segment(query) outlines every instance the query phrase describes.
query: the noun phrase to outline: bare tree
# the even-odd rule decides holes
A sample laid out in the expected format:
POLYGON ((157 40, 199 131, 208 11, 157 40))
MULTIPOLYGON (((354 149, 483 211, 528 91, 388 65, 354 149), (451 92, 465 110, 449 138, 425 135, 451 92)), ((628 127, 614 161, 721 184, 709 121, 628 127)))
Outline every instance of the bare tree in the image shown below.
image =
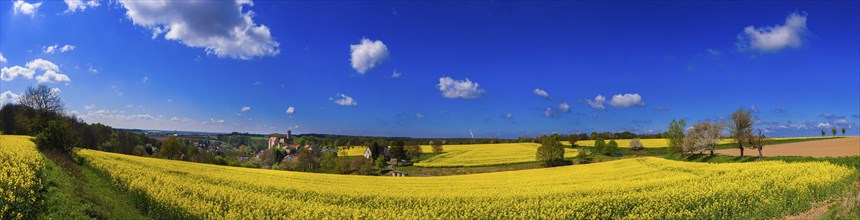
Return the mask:
POLYGON ((731 122, 727 123, 727 128, 728 126, 730 136, 734 139, 735 144, 740 151, 740 156, 743 157, 744 153, 744 144, 749 143, 749 139, 753 136, 752 131, 752 126, 751 111, 747 110, 743 108, 740 108, 731 114, 731 122))
POLYGON ((19 101, 22 105, 30 107, 36 110, 44 112, 48 112, 61 113, 63 110, 63 103, 60 98, 58 92, 44 85, 39 85, 36 87, 29 87, 21 97, 19 101))

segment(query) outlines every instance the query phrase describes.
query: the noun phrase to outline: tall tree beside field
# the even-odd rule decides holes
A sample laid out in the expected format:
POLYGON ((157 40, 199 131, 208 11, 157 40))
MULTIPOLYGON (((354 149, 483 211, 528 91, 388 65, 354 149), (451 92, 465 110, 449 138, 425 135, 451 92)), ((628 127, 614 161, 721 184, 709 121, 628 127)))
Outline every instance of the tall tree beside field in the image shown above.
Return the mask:
POLYGON ((329 151, 326 151, 321 154, 320 161, 320 168, 322 172, 331 173, 336 173, 335 169, 338 163, 338 159, 337 155, 333 152, 329 151))
POLYGON ((560 136, 557 134, 553 134, 543 139, 541 146, 537 148, 536 156, 536 160, 543 162, 545 166, 549 167, 556 166, 564 164, 564 148, 560 142, 560 136))
POLYGON ((579 139, 579 136, 576 134, 572 134, 568 136, 568 141, 569 141, 571 146, 574 147, 578 146, 576 144, 576 143, 579 139))
POLYGON ((841 131, 843 135, 844 136, 845 136, 846 130, 846 128, 842 128, 841 131))
POLYGON ((47 127, 40 132, 37 136, 35 142, 40 149, 47 149, 56 150, 65 154, 67 154, 72 151, 73 147, 79 143, 78 137, 71 128, 69 124, 64 120, 55 120, 49 122, 47 127))
POLYGON ((749 142, 749 147, 755 149, 757 149, 759 156, 759 160, 763 159, 763 155, 762 150, 764 146, 768 143, 768 140, 766 136, 762 134, 760 130, 758 132, 758 136, 754 135, 750 137, 749 142))
POLYGON ((605 152, 606 144, 602 137, 598 137, 595 139, 594 146, 594 153, 600 154, 604 154, 605 152))
POLYGON ((744 148, 745 143, 749 143, 749 139, 753 136, 752 131, 752 126, 751 111, 747 110, 743 108, 739 108, 739 109, 732 113, 731 118, 732 121, 728 123, 727 127, 729 128, 729 135, 733 138, 737 148, 740 150, 740 156, 743 157, 744 153, 744 148))
POLYGON ((433 153, 440 153, 444 152, 443 145, 444 144, 443 141, 431 141, 430 144, 432 148, 433 153))
POLYGON ((836 128, 832 128, 831 131, 832 134, 835 138, 835 136, 837 133, 837 129, 836 128))
POLYGON ((682 152, 683 150, 684 131, 686 124, 685 120, 681 119, 677 121, 674 118, 670 123, 669 127, 667 131, 667 136, 669 143, 670 150, 677 152, 682 152))
POLYGON ((618 153, 618 145, 616 141, 614 140, 610 140, 607 144, 605 148, 606 153, 607 155, 612 156, 618 153))
POLYGON ((826 133, 824 129, 821 130, 821 135, 824 136, 826 135, 826 133))
POLYGON ((44 85, 39 85, 36 87, 29 87, 25 92, 19 99, 20 104, 30 107, 38 111, 44 112, 48 112, 61 113, 63 110, 63 103, 60 98, 58 92, 51 89, 44 85))

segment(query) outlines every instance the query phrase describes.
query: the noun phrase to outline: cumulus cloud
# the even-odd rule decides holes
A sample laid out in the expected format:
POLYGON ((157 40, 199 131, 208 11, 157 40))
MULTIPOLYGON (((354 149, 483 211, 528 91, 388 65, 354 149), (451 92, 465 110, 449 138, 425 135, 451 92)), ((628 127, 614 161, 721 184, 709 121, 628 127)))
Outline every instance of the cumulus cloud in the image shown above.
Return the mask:
POLYGON ((1 51, 0 54, 0 64, 6 63, 7 61, 7 60, 3 55, 1 51))
POLYGON ((544 116, 547 117, 554 117, 555 115, 554 110, 553 112, 552 108, 546 108, 544 112, 544 116))
POLYGON ((626 108, 632 106, 644 106, 645 104, 642 100, 641 96, 638 94, 617 94, 619 95, 614 95, 610 101, 609 104, 617 108, 626 108))
POLYGON ((39 7, 41 6, 42 2, 32 3, 28 3, 22 0, 18 0, 13 3, 14 14, 19 14, 28 15, 32 17, 37 13, 39 7))
POLYGON ((253 18, 254 12, 249 10, 243 11, 243 6, 253 7, 253 2, 249 0, 223 1, 179 1, 157 0, 149 1, 127 0, 120 0, 121 5, 127 9, 126 16, 136 25, 148 28, 153 32, 153 39, 163 34, 165 39, 178 41, 190 47, 203 48, 207 54, 213 54, 219 57, 228 57, 236 59, 250 59, 265 56, 273 56, 279 54, 279 43, 274 40, 268 27, 254 23, 253 18))
POLYGON ((244 112, 242 113, 250 111, 252 109, 248 106, 245 106, 241 108, 241 112, 244 112))
POLYGON ((391 78, 399 78, 401 75, 401 73, 396 70, 394 70, 391 76, 391 78))
POLYGON ((26 64, 26 67, 32 70, 51 70, 57 72, 59 72, 59 66, 49 61, 42 59, 37 59, 32 61, 31 61, 26 64))
POLYGON ((286 110, 286 113, 289 114, 293 114, 295 112, 295 108, 293 106, 289 106, 286 110))
POLYGON ((750 49, 762 52, 777 52, 785 48, 795 48, 801 46, 803 42, 802 36, 807 30, 806 24, 807 20, 806 14, 795 13, 789 15, 786 19, 784 24, 757 28, 753 26, 747 26, 743 33, 739 34, 737 46, 741 49, 750 49))
POLYGON ((340 98, 336 100, 334 98, 330 98, 330 100, 334 100, 335 103, 342 106, 356 106, 358 102, 351 97, 347 95, 340 93, 339 92, 336 96, 340 98))
POLYGON ((447 98, 458 98, 469 99, 478 98, 486 91, 479 88, 479 84, 475 82, 471 82, 468 78, 464 80, 455 80, 449 77, 441 77, 437 86, 442 93, 443 96, 447 98))
POLYGON ((829 128, 833 126, 829 123, 820 123, 815 127, 822 128, 829 128))
POLYGON ((545 91, 538 88, 535 88, 532 93, 539 96, 546 98, 550 98, 549 94, 545 91))
POLYGON ((601 95, 597 95, 592 102, 592 100, 585 100, 587 104, 593 108, 601 110, 605 109, 604 105, 603 104, 605 101, 605 97, 601 95))
POLYGON ((100 6, 100 3, 96 0, 90 0, 85 2, 82 0, 64 0, 68 8, 65 12, 66 13, 72 13, 78 11, 78 10, 83 11, 88 8, 94 8, 100 6))
POLYGON ((570 107, 568 103, 561 103, 558 108, 559 108, 560 111, 566 113, 570 111, 570 107))
POLYGON ((4 81, 10 81, 18 77, 26 78, 28 79, 32 79, 35 72, 33 70, 19 66, 14 66, 12 67, 3 67, 0 71, 0 78, 4 81))
POLYGON ((67 75, 55 72, 52 70, 47 70, 45 73, 35 78, 36 79, 38 83, 52 83, 69 82, 71 81, 69 77, 67 75))
POLYGON ((0 93, 0 106, 2 106, 8 104, 17 103, 20 97, 20 95, 18 94, 16 94, 10 91, 6 91, 2 93, 0 93))
POLYGON ((350 45, 351 55, 351 63, 353 68, 360 74, 364 74, 368 70, 380 64, 389 57, 389 51, 387 47, 383 42, 378 40, 372 41, 364 37, 359 44, 350 45))

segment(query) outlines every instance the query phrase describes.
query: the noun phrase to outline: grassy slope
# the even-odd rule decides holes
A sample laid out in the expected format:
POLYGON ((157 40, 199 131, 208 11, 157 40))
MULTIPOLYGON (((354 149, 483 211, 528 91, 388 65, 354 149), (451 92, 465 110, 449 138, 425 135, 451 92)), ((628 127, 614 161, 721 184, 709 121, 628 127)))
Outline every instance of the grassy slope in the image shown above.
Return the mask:
POLYGON ((101 172, 91 167, 78 165, 69 159, 46 153, 45 162, 44 179, 46 187, 44 192, 45 206, 43 212, 39 215, 39 219, 148 219, 141 215, 133 208, 128 200, 131 196, 127 193, 116 189, 109 178, 101 172))

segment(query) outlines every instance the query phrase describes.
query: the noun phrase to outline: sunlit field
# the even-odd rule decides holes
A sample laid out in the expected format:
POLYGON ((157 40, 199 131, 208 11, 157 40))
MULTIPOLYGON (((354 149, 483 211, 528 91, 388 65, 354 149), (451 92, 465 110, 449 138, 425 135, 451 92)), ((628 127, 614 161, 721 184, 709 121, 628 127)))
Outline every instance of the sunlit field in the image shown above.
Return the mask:
MULTIPOLYGON (((540 144, 532 143, 501 143, 497 144, 478 144, 456 145, 443 145, 444 152, 413 164, 416 166, 425 167, 461 167, 484 166, 510 164, 519 163, 532 162, 536 161, 535 154, 540 144)), ((348 155, 362 155, 365 151, 366 147, 354 147, 347 150, 348 155)), ((574 157, 577 151, 573 149, 565 148, 565 157, 574 157)), ((432 152, 432 147, 428 145, 421 146, 423 152, 428 153, 432 152)))
POLYGON ((37 197, 41 188, 42 184, 39 174, 43 168, 43 163, 41 154, 36 149, 36 145, 30 141, 30 136, 22 136, 0 135, 0 217, 7 216, 14 218, 21 218, 36 211, 39 203, 37 197))
POLYGON ((526 218, 620 218, 643 219, 726 219, 771 218, 808 209, 811 202, 824 198, 848 187, 856 174, 851 169, 822 162, 805 163, 763 162, 724 164, 690 163, 647 157, 586 165, 454 176, 401 178, 321 174, 229 167, 132 156, 82 149, 79 153, 90 164, 115 179, 117 185, 139 193, 138 201, 147 203, 151 213, 159 213, 159 218, 248 219, 288 218, 335 219, 369 218, 388 219, 526 218))

